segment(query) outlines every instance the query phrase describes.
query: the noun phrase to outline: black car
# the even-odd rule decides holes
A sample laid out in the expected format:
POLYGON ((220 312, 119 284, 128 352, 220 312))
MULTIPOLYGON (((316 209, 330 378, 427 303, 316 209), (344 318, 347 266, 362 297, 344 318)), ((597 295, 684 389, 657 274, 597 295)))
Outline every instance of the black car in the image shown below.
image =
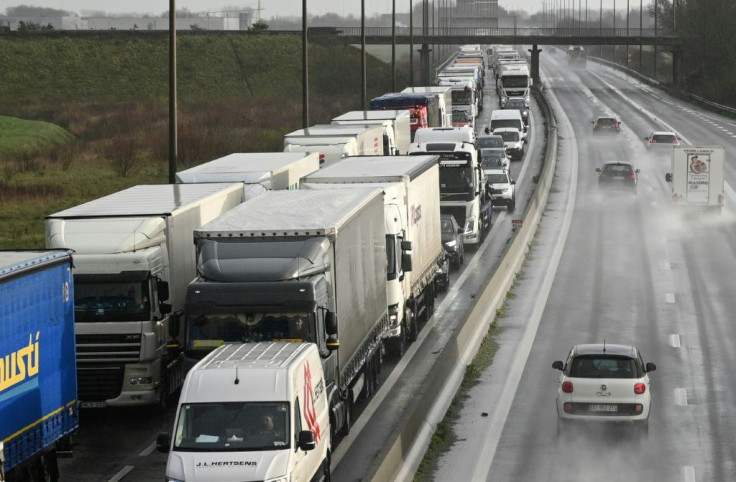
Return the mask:
POLYGON ((624 189, 628 189, 635 192, 637 188, 638 180, 638 174, 640 170, 635 168, 631 162, 619 161, 605 163, 602 168, 595 168, 599 175, 599 187, 624 189))
POLYGON ((620 128, 621 122, 615 117, 605 116, 601 116, 592 121, 593 129, 593 134, 608 133, 616 133, 620 132, 620 128))
POLYGON ((454 217, 450 214, 441 214, 441 237, 444 249, 448 256, 452 267, 459 268, 464 262, 463 229, 459 226, 454 217))

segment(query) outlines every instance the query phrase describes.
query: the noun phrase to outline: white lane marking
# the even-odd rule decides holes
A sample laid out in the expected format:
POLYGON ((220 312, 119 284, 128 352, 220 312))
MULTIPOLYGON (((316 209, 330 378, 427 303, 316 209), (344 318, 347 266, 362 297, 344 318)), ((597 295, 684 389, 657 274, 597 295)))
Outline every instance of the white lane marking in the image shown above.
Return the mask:
POLYGON ((681 346, 680 335, 678 334, 673 334, 671 335, 670 336, 670 341, 671 345, 675 348, 680 348, 681 346))
POLYGON ((686 406, 688 405, 687 396, 687 392, 685 388, 678 388, 674 390, 674 396, 676 405, 681 406, 686 406))
POLYGON ((667 303, 674 303, 676 302, 675 295, 674 293, 666 293, 665 295, 665 299, 667 303))
POLYGON ((108 482, 118 482, 122 480, 128 473, 134 469, 134 466, 130 465, 126 466, 122 469, 110 479, 109 478, 108 482))
POLYGON ((148 456, 149 455, 156 449, 156 442, 154 441, 139 454, 139 456, 144 457, 148 456))
POLYGON ((694 467, 690 466, 684 466, 683 468, 684 478, 685 482, 695 482, 696 480, 694 467))

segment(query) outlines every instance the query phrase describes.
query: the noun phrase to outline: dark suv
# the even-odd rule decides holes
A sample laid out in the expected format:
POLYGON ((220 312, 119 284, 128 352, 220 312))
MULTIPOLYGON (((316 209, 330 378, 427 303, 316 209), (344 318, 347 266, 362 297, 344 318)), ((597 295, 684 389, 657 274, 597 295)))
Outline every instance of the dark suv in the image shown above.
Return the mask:
POLYGON ((593 127, 593 133, 596 134, 609 132, 616 133, 620 132, 620 122, 617 118, 613 117, 601 116, 592 121, 593 127))
POLYGON ((628 189, 636 193, 637 188, 639 169, 635 169, 631 162, 619 161, 605 163, 602 168, 595 168, 599 175, 599 187, 604 188, 609 188, 628 189))

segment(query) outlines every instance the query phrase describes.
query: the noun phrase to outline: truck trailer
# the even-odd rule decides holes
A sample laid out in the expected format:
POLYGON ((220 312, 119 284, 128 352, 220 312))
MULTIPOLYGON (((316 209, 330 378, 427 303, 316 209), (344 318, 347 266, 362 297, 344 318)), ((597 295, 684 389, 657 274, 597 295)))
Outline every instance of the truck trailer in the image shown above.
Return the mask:
POLYGON ((71 446, 71 438, 79 426, 79 417, 75 363, 74 318, 74 282, 72 272, 72 252, 68 250, 47 251, 0 251, 0 397, 0 481, 58 481, 57 451, 68 451, 71 446))
POLYGON ((193 230, 240 203, 243 197, 243 184, 208 183, 204 184, 138 185, 46 217, 46 247, 75 250, 74 295, 79 399, 83 407, 94 407, 166 404, 168 396, 180 388, 184 376, 180 354, 179 336, 186 286, 195 276, 195 252, 192 240, 193 230))
POLYGON ((218 346, 227 343, 270 341, 305 341, 316 343, 322 356, 333 431, 348 432, 352 421, 353 403, 361 397, 368 397, 376 390, 383 349, 382 341, 388 326, 386 287, 386 244, 384 230, 384 204, 382 190, 371 188, 323 190, 269 191, 246 202, 195 231, 198 277, 188 286, 185 311, 187 327, 185 357, 196 362, 218 346))
POLYGON ((388 155, 406 155, 411 141, 411 114, 409 110, 367 110, 363 111, 350 111, 332 119, 331 123, 336 125, 371 124, 378 124, 384 126, 384 152, 388 155))
POLYGON ((320 166, 328 164, 343 158, 358 155, 384 155, 383 145, 383 126, 377 125, 373 126, 357 125, 356 126, 323 124, 291 132, 284 136, 284 152, 318 152, 320 157, 320 166))
POLYGON ((452 89, 448 86, 418 86, 416 87, 407 87, 400 93, 435 93, 439 94, 438 98, 440 105, 440 110, 442 118, 441 127, 450 127, 452 122, 451 119, 453 109, 452 98, 452 89))
POLYGON ((319 153, 312 153, 260 152, 262 153, 234 153, 193 167, 176 173, 176 182, 181 184, 202 183, 227 183, 242 182, 244 186, 244 199, 249 199, 263 192, 271 190, 298 189, 300 178, 314 171, 319 169, 319 153))
POLYGON ((439 157, 434 155, 427 156, 363 157, 350 158, 310 174, 301 181, 304 189, 354 188, 360 186, 381 188, 384 192, 387 257, 387 292, 390 327, 385 336, 384 342, 391 353, 398 357, 402 356, 409 342, 415 340, 422 323, 427 321, 434 310, 435 282, 438 267, 442 262, 444 255, 441 238, 439 195, 439 157))

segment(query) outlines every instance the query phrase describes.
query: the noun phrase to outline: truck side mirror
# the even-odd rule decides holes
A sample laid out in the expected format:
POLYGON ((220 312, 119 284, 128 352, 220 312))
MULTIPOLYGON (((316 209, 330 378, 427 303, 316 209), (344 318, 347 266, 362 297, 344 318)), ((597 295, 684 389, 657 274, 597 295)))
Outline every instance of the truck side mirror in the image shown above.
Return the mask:
POLYGON ((313 432, 309 430, 303 430, 298 433, 297 445, 299 449, 306 451, 310 451, 316 448, 315 436, 313 432))
POLYGON ((404 240, 402 240, 401 243, 401 250, 404 251, 411 251, 413 246, 412 241, 404 240))
POLYGON ((326 311, 325 316, 325 330, 328 335, 333 335, 337 334, 337 321, 334 312, 330 311, 326 311))
POLYGON ((162 432, 157 435, 156 443, 156 447, 157 451, 164 453, 168 453, 170 450, 171 441, 171 437, 170 433, 164 433, 162 432))
POLYGON ((407 253, 402 253, 401 259, 401 263, 402 269, 405 272, 411 272, 413 268, 412 258, 411 254, 407 253))
POLYGON ((170 297, 169 287, 169 283, 165 281, 159 280, 157 282, 158 298, 160 302, 163 301, 168 300, 170 297))
POLYGON ((671 182, 672 180, 672 175, 671 173, 667 173, 666 172, 665 177, 666 182, 671 182))

